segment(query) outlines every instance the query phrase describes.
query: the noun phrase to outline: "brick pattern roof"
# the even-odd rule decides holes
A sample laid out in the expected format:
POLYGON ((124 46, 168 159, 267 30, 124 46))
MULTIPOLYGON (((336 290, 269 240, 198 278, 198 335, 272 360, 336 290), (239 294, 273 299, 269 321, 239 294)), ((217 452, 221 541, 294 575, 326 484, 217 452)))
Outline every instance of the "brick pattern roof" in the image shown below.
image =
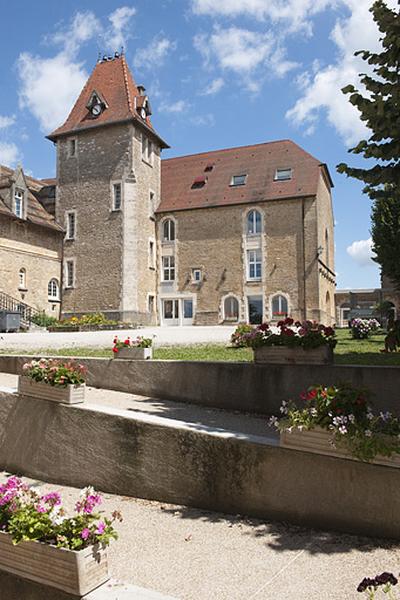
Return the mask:
POLYGON ((144 100, 139 91, 123 55, 111 60, 104 60, 97 63, 64 124, 46 137, 54 141, 60 136, 77 132, 81 130, 108 124, 132 120, 139 124, 146 130, 158 138, 163 148, 169 147, 158 135, 153 128, 149 117, 142 119, 136 109, 143 106, 144 100), (87 106, 95 92, 106 106, 98 117, 93 117, 87 106))
MULTIPOLYGON (((24 175, 28 189, 27 198, 27 208, 26 221, 62 232, 63 228, 56 222, 53 215, 46 211, 37 197, 44 186, 42 182, 31 177, 24 175)), ((14 171, 8 167, 0 165, 0 214, 16 219, 18 219, 8 205, 9 202, 10 188, 13 182, 14 171)))
MULTIPOLYGON (((275 200, 282 198, 293 198, 316 195, 321 168, 327 169, 319 161, 290 140, 284 140, 248 146, 227 149, 163 160, 161 164, 161 202, 156 212, 162 212, 209 207, 252 203, 275 200), (292 168, 292 179, 285 181, 275 181, 276 169, 292 168), (247 175, 245 185, 231 186, 233 175, 247 175), (202 185, 198 183, 202 177, 207 180, 202 185)), ((329 173, 326 171, 329 180, 329 173)))

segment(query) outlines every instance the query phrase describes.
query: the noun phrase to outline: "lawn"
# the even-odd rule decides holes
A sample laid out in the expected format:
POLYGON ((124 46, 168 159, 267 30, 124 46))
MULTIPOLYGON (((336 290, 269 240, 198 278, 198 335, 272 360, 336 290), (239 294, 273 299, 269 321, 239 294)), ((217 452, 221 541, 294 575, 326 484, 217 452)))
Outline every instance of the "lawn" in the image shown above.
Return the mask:
MULTIPOLYGON (((335 352, 335 364, 389 365, 400 365, 400 352, 387 354, 380 351, 384 348, 384 339, 385 335, 383 332, 375 334, 368 340, 352 340, 349 329, 337 330, 338 343, 335 352)), ((219 344, 197 344, 199 345, 175 346, 155 348, 154 358, 168 360, 217 361, 228 361, 247 362, 253 359, 253 351, 247 348, 235 349, 219 344)), ((54 350, 50 348, 46 348, 34 351, 10 350, 4 349, 1 354, 32 354, 37 356, 44 355, 61 356, 112 357, 111 348, 96 348, 74 347, 54 350)))

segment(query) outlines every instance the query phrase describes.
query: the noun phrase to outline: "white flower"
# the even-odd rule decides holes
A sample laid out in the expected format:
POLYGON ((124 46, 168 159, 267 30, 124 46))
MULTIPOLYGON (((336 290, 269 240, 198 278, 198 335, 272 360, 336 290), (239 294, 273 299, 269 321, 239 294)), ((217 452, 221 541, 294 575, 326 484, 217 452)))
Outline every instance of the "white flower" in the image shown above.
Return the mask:
POLYGON ((372 420, 374 417, 374 415, 370 412, 368 412, 367 415, 368 420, 372 420))
POLYGON ((316 417, 318 414, 318 412, 316 408, 311 408, 310 412, 313 417, 316 417))
POLYGON ((353 414, 349 414, 348 416, 348 420, 352 423, 356 422, 355 421, 355 416, 353 414))
POLYGON ((269 426, 277 426, 277 425, 279 421, 277 417, 275 416, 271 416, 269 420, 269 426))
POLYGON ((367 429, 366 431, 365 429, 365 436, 367 437, 371 437, 372 435, 372 431, 367 429))
POLYGON ((299 425, 298 428, 299 431, 301 431, 305 428, 304 427, 303 425, 299 425))
POLYGON ((343 435, 347 433, 347 428, 343 425, 339 427, 339 432, 343 435))
POLYGON ((289 427, 285 430, 289 433, 292 433, 293 427, 289 427))

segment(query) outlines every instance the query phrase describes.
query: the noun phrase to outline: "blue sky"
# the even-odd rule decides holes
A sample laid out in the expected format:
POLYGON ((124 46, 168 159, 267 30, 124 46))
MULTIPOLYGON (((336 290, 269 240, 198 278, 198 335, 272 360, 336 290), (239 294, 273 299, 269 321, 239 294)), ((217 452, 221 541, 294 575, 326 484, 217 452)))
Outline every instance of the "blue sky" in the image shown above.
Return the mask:
MULTIPOLYGON (((373 287, 379 285, 379 268, 370 260, 370 202, 362 193, 362 185, 336 173, 335 165, 348 159, 359 165, 360 159, 347 154, 347 149, 366 135, 357 113, 340 91, 345 84, 357 82, 357 73, 365 70, 365 64, 353 56, 355 50, 378 48, 378 33, 369 13, 370 0, 135 0, 132 4, 110 0, 57 2, 53 0, 17 1, 0 0, 3 28, 0 40, 1 63, 0 76, 0 163, 11 165, 21 162, 27 172, 39 178, 55 176, 55 154, 53 146, 44 136, 64 120, 97 59, 98 52, 107 53, 124 45, 127 59, 137 82, 145 85, 153 107, 153 123, 160 134, 172 147, 164 156, 174 156, 289 137, 328 165, 335 184, 334 197, 336 252, 338 287, 373 287)), ((397 0, 386 0, 393 8, 397 0)))

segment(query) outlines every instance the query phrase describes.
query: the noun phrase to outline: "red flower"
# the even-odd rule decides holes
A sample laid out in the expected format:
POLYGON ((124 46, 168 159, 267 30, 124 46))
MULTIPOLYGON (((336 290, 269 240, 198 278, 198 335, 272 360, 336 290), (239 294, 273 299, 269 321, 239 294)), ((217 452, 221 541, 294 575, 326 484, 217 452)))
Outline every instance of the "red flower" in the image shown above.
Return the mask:
POLYGON ((261 331, 267 331, 269 330, 269 326, 268 323, 263 323, 259 325, 258 328, 261 331))
POLYGON ((307 396, 306 392, 302 392, 300 395, 300 399, 305 401, 307 400, 307 396))
POLYGON ((317 390, 315 389, 311 389, 307 394, 307 399, 310 400, 314 399, 317 395, 317 390))
POLYGON ((118 353, 118 348, 115 347, 111 350, 115 353, 118 353))
POLYGON ((294 321, 292 318, 289 317, 285 319, 284 324, 289 326, 293 325, 294 321))
POLYGON ((129 337, 124 341, 124 345, 125 345, 129 346, 130 344, 130 339, 129 337))

